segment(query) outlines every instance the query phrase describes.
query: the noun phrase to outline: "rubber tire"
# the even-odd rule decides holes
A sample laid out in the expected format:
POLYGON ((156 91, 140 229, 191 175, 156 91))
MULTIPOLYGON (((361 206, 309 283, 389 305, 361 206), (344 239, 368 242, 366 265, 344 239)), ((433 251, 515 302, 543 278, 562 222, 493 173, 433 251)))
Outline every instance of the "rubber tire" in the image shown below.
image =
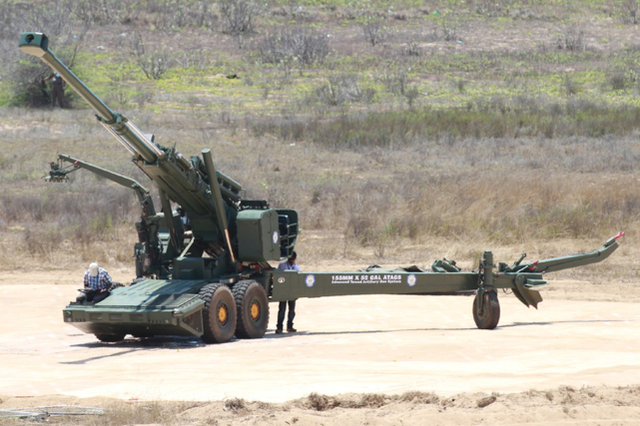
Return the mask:
POLYGON ((263 286, 257 282, 252 280, 245 280, 239 282, 234 286, 233 291, 237 309, 237 317, 236 336, 239 338, 246 338, 251 339, 263 337, 267 329, 269 321, 269 308, 267 295, 263 286))
POLYGON ((205 304, 202 312, 203 318, 203 333, 202 340, 206 343, 223 343, 232 339, 235 332, 237 322, 236 311, 236 306, 233 293, 228 286, 218 283, 204 285, 198 295, 204 300, 205 304), (220 320, 223 314, 225 320, 220 320))
POLYGON ((476 307, 479 305, 478 294, 475 297, 473 305, 473 316, 475 323, 479 329, 494 329, 498 324, 500 317, 500 307, 497 295, 494 291, 486 291, 483 295, 483 308, 481 311, 476 307))
POLYGON ((102 342, 112 343, 115 342, 119 342, 125 339, 126 334, 95 334, 95 337, 102 342))

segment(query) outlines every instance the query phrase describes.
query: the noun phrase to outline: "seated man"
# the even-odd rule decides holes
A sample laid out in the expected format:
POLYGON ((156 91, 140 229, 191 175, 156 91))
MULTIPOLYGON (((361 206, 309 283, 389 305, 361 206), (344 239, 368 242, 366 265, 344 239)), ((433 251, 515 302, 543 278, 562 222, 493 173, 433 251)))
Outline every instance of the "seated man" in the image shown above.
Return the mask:
POLYGON ((76 300, 77 303, 88 302, 98 303, 110 295, 108 290, 112 284, 112 280, 108 272, 102 268, 95 262, 94 262, 89 265, 89 269, 85 272, 83 281, 84 283, 84 290, 83 294, 79 295, 76 300))

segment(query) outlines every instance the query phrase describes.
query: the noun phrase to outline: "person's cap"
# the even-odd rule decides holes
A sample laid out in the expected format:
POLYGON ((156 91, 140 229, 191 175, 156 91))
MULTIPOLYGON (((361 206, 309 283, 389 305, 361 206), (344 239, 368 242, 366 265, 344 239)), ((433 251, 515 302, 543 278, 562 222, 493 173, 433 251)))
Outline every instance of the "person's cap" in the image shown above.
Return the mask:
POLYGON ((297 253, 294 251, 293 251, 290 257, 289 258, 289 259, 294 260, 296 260, 297 256, 297 253))
POLYGON ((94 262, 89 265, 89 267, 90 275, 94 277, 98 276, 99 268, 98 263, 94 262))

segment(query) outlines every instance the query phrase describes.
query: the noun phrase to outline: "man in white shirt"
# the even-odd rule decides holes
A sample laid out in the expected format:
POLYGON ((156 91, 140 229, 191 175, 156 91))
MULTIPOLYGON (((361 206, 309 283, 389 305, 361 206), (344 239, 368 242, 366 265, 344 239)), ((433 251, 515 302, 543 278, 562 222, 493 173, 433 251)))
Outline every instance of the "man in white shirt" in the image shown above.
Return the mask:
MULTIPOLYGON (((282 301, 279 304, 278 316, 276 334, 280 334, 283 333, 283 325, 287 304, 289 309, 287 320, 287 332, 292 333, 297 331, 293 326, 293 320, 295 316, 295 312, 296 300, 282 301)), ((279 264, 277 270, 287 270, 300 271, 300 269, 296 262, 297 254, 294 250, 291 255, 286 261, 279 264)))

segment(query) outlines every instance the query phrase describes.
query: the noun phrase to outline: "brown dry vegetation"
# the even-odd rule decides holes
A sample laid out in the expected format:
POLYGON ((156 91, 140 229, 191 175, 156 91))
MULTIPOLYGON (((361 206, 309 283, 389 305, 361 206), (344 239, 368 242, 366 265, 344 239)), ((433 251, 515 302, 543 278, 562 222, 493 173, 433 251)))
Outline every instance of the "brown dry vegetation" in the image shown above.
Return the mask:
MULTIPOLYGON (((391 150, 379 147, 350 150, 328 149, 308 142, 286 143, 268 135, 258 138, 217 129, 215 122, 189 121, 187 116, 173 115, 175 128, 164 128, 160 116, 141 115, 148 128, 160 128, 161 140, 178 141, 182 153, 195 154, 204 146, 213 146, 219 168, 246 185, 248 197, 266 198, 273 206, 297 208, 301 216, 303 229, 299 249, 308 264, 321 259, 347 258, 360 263, 428 263, 442 256, 472 262, 483 249, 509 248, 499 254, 510 261, 524 250, 535 256, 549 256, 593 249, 621 229, 628 232, 624 250, 634 250, 633 237, 638 218, 637 174, 634 170, 638 147, 634 136, 594 139, 573 136, 556 139, 478 139, 451 140, 447 143, 427 140, 391 150), (556 249, 553 243, 569 239, 576 242, 556 249)), ((134 223, 139 212, 132 192, 83 171, 76 172, 69 184, 45 184, 41 179, 57 153, 67 153, 134 177, 150 188, 152 184, 127 162, 127 156, 84 112, 20 110, 20 125, 4 126, 1 218, 3 253, 20 253, 20 256, 4 256, 5 269, 19 268, 30 256, 47 268, 68 267, 95 259, 106 264, 129 264, 135 233, 134 223)), ((628 264, 621 277, 635 278, 636 268, 628 264)), ((621 262, 619 254, 612 261, 621 262)))

